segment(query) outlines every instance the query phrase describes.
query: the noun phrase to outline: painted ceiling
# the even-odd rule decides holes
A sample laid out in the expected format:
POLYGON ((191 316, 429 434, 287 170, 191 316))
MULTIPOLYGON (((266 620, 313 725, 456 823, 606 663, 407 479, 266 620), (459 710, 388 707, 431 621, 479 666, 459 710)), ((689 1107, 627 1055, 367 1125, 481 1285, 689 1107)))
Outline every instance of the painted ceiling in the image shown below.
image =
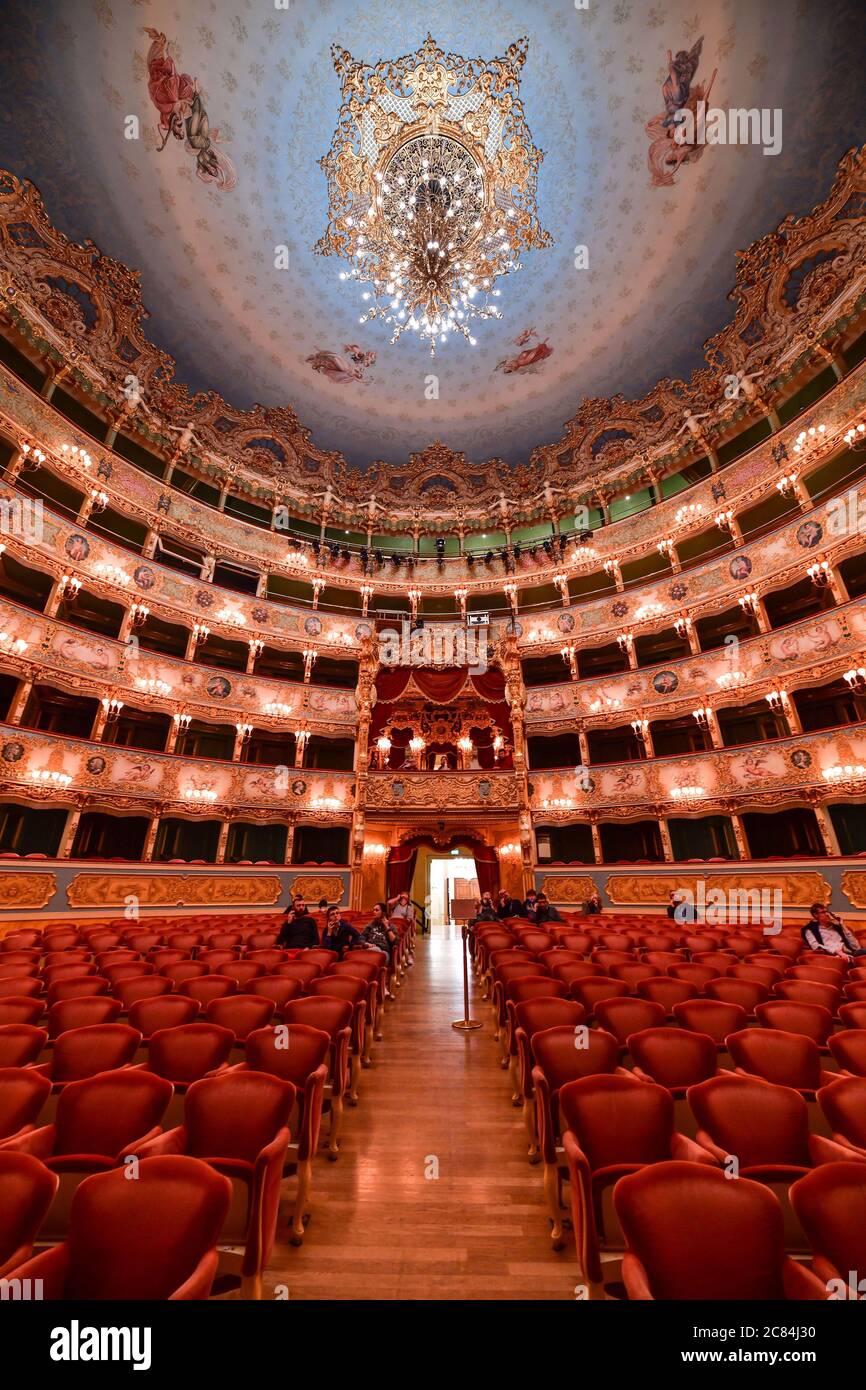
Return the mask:
POLYGON ((196 0, 4 0, 1 60, 0 164, 37 184, 52 220, 77 242, 90 236, 103 251, 140 270, 150 338, 177 360, 177 377, 198 390, 216 389, 236 406, 291 404, 322 448, 340 449, 352 463, 400 462, 435 438, 479 461, 494 457, 521 463, 535 445, 555 441, 584 396, 641 395, 661 376, 685 377, 702 362, 701 346, 730 319, 736 253, 791 213, 804 214, 827 194, 839 156, 863 139, 862 68, 866 50, 866 5, 857 0, 588 0, 587 10, 565 0, 196 0), (555 244, 523 255, 523 270, 500 282, 502 321, 479 324, 475 349, 455 338, 431 362, 427 348, 407 335, 395 346, 384 323, 360 324, 361 286, 339 281, 340 262, 312 251, 327 225, 327 187, 318 160, 328 149, 340 106, 340 85, 329 54, 334 42, 369 64, 415 51, 430 31, 443 49, 470 56, 497 57, 522 33, 530 40, 520 91, 533 140, 544 152, 538 187, 539 216, 555 244), (653 186, 647 125, 663 116, 668 51, 690 50, 702 39, 695 84, 712 79, 711 106, 782 109, 783 147, 775 157, 754 146, 709 146, 678 170, 671 186, 653 186), (196 79, 218 152, 230 161, 234 178, 196 178, 196 156, 180 140, 164 139, 148 88, 148 28, 165 34, 176 72, 196 79), (139 119, 139 139, 126 139, 129 115, 139 119), (587 247, 589 268, 575 267, 579 246, 587 247), (277 268, 279 246, 288 247, 288 266, 277 268), (426 379, 438 377, 438 399, 426 379))

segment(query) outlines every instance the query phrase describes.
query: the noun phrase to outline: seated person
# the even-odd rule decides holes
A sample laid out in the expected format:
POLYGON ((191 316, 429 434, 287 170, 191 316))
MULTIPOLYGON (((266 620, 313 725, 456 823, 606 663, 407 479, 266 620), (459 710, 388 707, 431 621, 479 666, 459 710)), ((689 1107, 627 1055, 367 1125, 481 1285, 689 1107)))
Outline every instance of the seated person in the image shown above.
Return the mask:
POLYGON ((535 890, 530 890, 527 894, 523 906, 523 915, 534 921, 535 919, 536 907, 538 895, 535 890))
POLYGON ((374 904, 372 921, 359 933, 356 945, 365 949, 376 949, 387 954, 390 963, 393 959, 393 953, 399 938, 398 933, 389 923, 386 903, 378 902, 374 904))
POLYGON ((810 910, 810 920, 802 930, 803 941, 809 949, 833 955, 845 956, 849 959, 866 955, 866 948, 861 947, 859 941, 844 925, 841 919, 821 904, 813 904, 810 910))
POLYGON ((516 917, 520 917, 524 915, 523 903, 519 900, 511 897, 505 890, 500 890, 497 898, 496 915, 499 920, 516 917))
POLYGON ((590 897, 583 905, 583 911, 584 915, 599 915, 602 911, 602 904, 598 890, 594 890, 590 897))
POLYGON ((305 949, 318 946, 319 942, 318 928, 314 919, 309 913, 303 896, 299 895, 294 898, 290 909, 287 905, 285 918, 276 942, 277 947, 289 949, 305 949))
POLYGON ((494 922, 498 920, 497 911, 492 900, 492 896, 490 892, 484 892, 477 904, 476 912, 473 918, 473 923, 484 922, 494 922))
POLYGON ((398 918, 404 920, 410 925, 415 923, 415 910, 408 893, 403 892, 388 900, 387 906, 389 910, 391 918, 398 918))
POLYGON ((562 922, 562 918, 556 909, 549 901, 543 892, 536 897, 535 909, 533 919, 538 926, 542 925, 548 922, 562 922))
POLYGON ((321 940, 321 946, 337 953, 338 959, 342 960, 345 951, 357 944, 360 938, 360 933, 354 926, 342 919, 339 907, 333 906, 328 909, 326 925, 321 940))

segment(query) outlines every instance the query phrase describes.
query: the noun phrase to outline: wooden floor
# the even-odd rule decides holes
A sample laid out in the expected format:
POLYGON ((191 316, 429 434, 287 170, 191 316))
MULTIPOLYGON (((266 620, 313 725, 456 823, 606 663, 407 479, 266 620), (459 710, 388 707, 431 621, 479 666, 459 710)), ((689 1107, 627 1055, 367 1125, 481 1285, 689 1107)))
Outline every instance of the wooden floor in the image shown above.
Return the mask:
POLYGON ((273 1298, 275 1285, 288 1285, 289 1299, 572 1299, 578 1278, 572 1248, 555 1255, 550 1248, 540 1168, 528 1165, 521 1112, 510 1105, 509 1075, 500 1069, 488 1005, 480 1003, 473 984, 473 1009, 485 1026, 471 1035, 459 1035, 450 1024, 463 1013, 460 935, 423 937, 397 1002, 389 1006, 384 1042, 373 1047, 373 1066, 363 1073, 359 1107, 346 1110, 341 1157, 333 1164, 322 1157, 315 1163, 312 1214, 303 1246, 295 1249, 278 1238, 265 1279, 264 1298, 273 1298))

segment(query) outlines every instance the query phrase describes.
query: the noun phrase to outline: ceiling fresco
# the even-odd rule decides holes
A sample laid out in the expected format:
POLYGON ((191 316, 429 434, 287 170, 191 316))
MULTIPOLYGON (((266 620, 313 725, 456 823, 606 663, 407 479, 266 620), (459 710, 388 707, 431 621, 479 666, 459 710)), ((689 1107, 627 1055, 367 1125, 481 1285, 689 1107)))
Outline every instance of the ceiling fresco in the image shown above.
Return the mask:
POLYGON ((866 55, 866 9, 861 0, 789 0, 780 30, 778 0, 589 0, 585 11, 569 0, 368 0, 185 0, 5 0, 0 55, 0 164, 37 184, 54 224, 140 271, 150 339, 175 357, 178 378, 197 390, 214 388, 237 406, 291 404, 321 448, 340 450, 353 463, 398 462, 437 439, 479 461, 495 456, 519 464, 537 444, 553 442, 585 396, 641 395, 660 377, 686 377, 703 362, 701 344, 729 321, 737 253, 790 213, 804 214, 826 195, 841 153, 863 140, 862 60, 866 55), (328 182, 319 161, 328 151, 343 99, 331 44, 369 65, 415 52, 430 33, 444 51, 494 60, 525 34, 528 44, 519 91, 532 140, 545 154, 538 173, 537 215, 552 239, 521 256, 522 268, 501 279, 500 318, 479 324, 474 348, 455 335, 432 359, 425 345, 408 333, 395 344, 385 322, 363 322, 361 285, 340 279, 341 261, 313 249, 328 227, 328 182), (782 149, 768 156, 759 145, 705 145, 675 168, 664 162, 666 117, 688 87, 718 106, 782 111, 782 149))

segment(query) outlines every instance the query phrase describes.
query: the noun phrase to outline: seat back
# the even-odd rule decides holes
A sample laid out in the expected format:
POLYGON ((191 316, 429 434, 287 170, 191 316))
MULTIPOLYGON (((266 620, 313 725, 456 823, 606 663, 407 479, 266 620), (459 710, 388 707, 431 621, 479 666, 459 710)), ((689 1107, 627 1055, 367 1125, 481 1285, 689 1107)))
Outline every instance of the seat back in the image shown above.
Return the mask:
MULTIPOLYGON (((26 1152, 7 1151, 0 1152, 0 1271, 4 1269, 15 1254, 21 1256, 16 1265, 28 1257, 40 1227, 51 1205, 59 1184, 59 1178, 36 1157, 26 1152)), ((10 1267, 7 1273, 14 1278, 14 1268, 10 1267)))
POLYGON ((820 1165, 791 1186, 790 1197, 794 1211, 806 1234, 813 1253, 829 1263, 848 1285, 851 1270, 858 1272, 858 1283, 866 1266, 866 1185, 863 1162, 843 1162, 820 1165))
POLYGON ((34 1123, 51 1091, 51 1082, 37 1071, 18 1067, 0 1069, 0 1139, 8 1138, 24 1127, 34 1123))
POLYGON ((802 1096, 794 1089, 770 1084, 751 1076, 732 1075, 713 1078, 689 1088, 687 1098, 700 1130, 705 1132, 717 1147, 738 1158, 741 1170, 758 1165, 770 1166, 787 1165, 810 1167, 808 1106, 802 1096))
POLYGON ((664 1007, 659 1003, 639 998, 622 997, 602 1000, 595 1004, 595 1016, 601 1026, 615 1037, 620 1045, 624 1046, 629 1035, 648 1028, 660 1027, 664 1024, 666 1013, 664 1007))
POLYGON ((262 995, 244 994, 236 994, 212 1000, 206 1007, 206 1016, 208 1021, 231 1030, 238 1042, 245 1040, 250 1032, 266 1027, 270 1022, 275 1011, 275 1002, 262 995))
POLYGON ((125 1024, 103 1023, 81 1027, 62 1033, 56 1040, 52 1058, 51 1073, 53 1081, 65 1082, 90 1077, 100 1072, 124 1066, 131 1062, 142 1039, 139 1031, 125 1024))
POLYGON ((158 1075, 180 1084, 196 1081, 226 1061, 234 1043, 234 1035, 230 1030, 208 1022, 192 1023, 156 1030, 148 1039, 148 1067, 158 1075))
POLYGON ((586 1015, 582 1006, 574 1001, 549 996, 529 999, 516 1004, 514 1010, 517 1027, 523 1031, 530 1041, 537 1032, 556 1027, 569 1027, 573 1030, 584 1023, 586 1015))
POLYGON ((705 1034, 667 1027, 653 1027, 631 1035, 627 1040, 628 1049, 636 1065, 659 1085, 672 1089, 693 1085, 716 1074, 718 1062, 718 1049, 713 1038, 705 1034))
POLYGON ((777 999, 757 1005, 755 1013, 762 1027, 781 1030, 802 1035, 811 1039, 820 1046, 824 1046, 833 1030, 833 1017, 829 1010, 820 1005, 777 999))
POLYGON ((721 1170, 695 1163, 673 1161, 660 1163, 621 1178, 614 1191, 614 1207, 628 1246, 622 1272, 628 1281, 632 1259, 638 1261, 655 1300, 728 1300, 734 1297, 752 1300, 783 1299, 784 1221, 778 1201, 764 1186, 744 1178, 732 1183, 721 1170))
POLYGON ((619 1045, 613 1036, 600 1029, 588 1029, 585 1034, 575 1035, 575 1024, 566 1024, 535 1032, 532 1039, 533 1054, 537 1065, 543 1073, 550 1093, 555 1093, 564 1085, 582 1077, 614 1072, 619 1062, 619 1045))
POLYGON ((331 1044, 331 1035, 321 1029, 298 1023, 288 1022, 284 1036, 271 1026, 249 1033, 246 1042, 247 1067, 253 1071, 264 1072, 292 1082, 297 1088, 303 1090, 309 1077, 321 1067, 326 1066, 331 1044), (278 1041, 287 1044, 278 1047, 278 1041))
POLYGON ((185 995, 166 994, 161 996, 139 999, 131 1005, 128 1011, 128 1018, 130 1025, 139 1029, 145 1039, 149 1039, 154 1032, 183 1025, 195 1021, 199 1014, 199 1004, 185 995))
POLYGON ((706 997, 724 1002, 737 1004, 745 1010, 747 1014, 753 1014, 757 1004, 765 1001, 769 995, 766 987, 753 981, 730 978, 710 980, 703 989, 706 997))
POLYGON ((28 1023, 12 1023, 0 1026, 0 1068, 23 1067, 36 1061, 48 1037, 47 1030, 28 1023))
POLYGON ((254 1163, 259 1154, 289 1122, 296 1098, 296 1088, 293 1083, 269 1073, 244 1070, 232 1070, 220 1076, 202 1079, 189 1087, 184 1108, 184 1127, 186 1131, 186 1153, 205 1158, 234 1159, 254 1163))
POLYGON ((48 1012, 48 1036, 53 1039, 70 1029, 102 1023, 114 1022, 122 1011, 122 1006, 119 1000, 106 996, 86 996, 78 999, 61 1000, 54 1004, 48 1012))
POLYGON ((254 995, 269 998, 275 1005, 276 1009, 280 1010, 289 1002, 299 997, 302 993, 303 987, 300 981, 279 976, 266 976, 255 978, 249 982, 246 992, 254 995))
POLYGON ((287 1024, 304 1024, 309 1027, 326 1033, 332 1041, 345 1029, 351 1027, 353 1015, 353 1004, 347 1000, 333 996, 321 995, 317 997, 312 996, 291 1001, 283 1008, 283 1018, 287 1024))
POLYGON ((727 1036, 727 1047, 736 1066, 775 1085, 790 1086, 796 1089, 817 1089, 821 1084, 821 1064, 819 1047, 812 1039, 802 1034, 786 1032, 778 1029, 748 1028, 727 1036))
POLYGON ((55 1154, 88 1154, 113 1158, 161 1122, 173 1092, 171 1082, 136 1067, 102 1073, 65 1086, 57 1101, 55 1154))
POLYGON ((669 1158, 673 1126, 673 1102, 669 1091, 659 1086, 620 1075, 596 1075, 569 1082, 559 1092, 560 1125, 563 1131, 570 1130, 586 1156, 591 1169, 628 1164, 654 1163, 669 1158))
POLYGON ((189 1280, 207 1253, 214 1251, 231 1202, 232 1190, 229 1180, 203 1161, 182 1154, 141 1159, 138 1181, 129 1182, 122 1168, 90 1176, 78 1188, 72 1201, 67 1245, 69 1262, 64 1295, 66 1299, 101 1300, 116 1299, 120 1290, 125 1299, 166 1300, 189 1280))
POLYGON ((689 999, 673 1006, 673 1014, 676 1021, 682 1029, 711 1036, 719 1047, 723 1045, 729 1033, 745 1028, 748 1016, 741 1004, 713 999, 689 999))
POLYGON ((818 1093, 818 1103, 833 1133, 839 1134, 859 1148, 866 1150, 866 1079, 858 1077, 843 1078, 824 1087, 818 1093))

